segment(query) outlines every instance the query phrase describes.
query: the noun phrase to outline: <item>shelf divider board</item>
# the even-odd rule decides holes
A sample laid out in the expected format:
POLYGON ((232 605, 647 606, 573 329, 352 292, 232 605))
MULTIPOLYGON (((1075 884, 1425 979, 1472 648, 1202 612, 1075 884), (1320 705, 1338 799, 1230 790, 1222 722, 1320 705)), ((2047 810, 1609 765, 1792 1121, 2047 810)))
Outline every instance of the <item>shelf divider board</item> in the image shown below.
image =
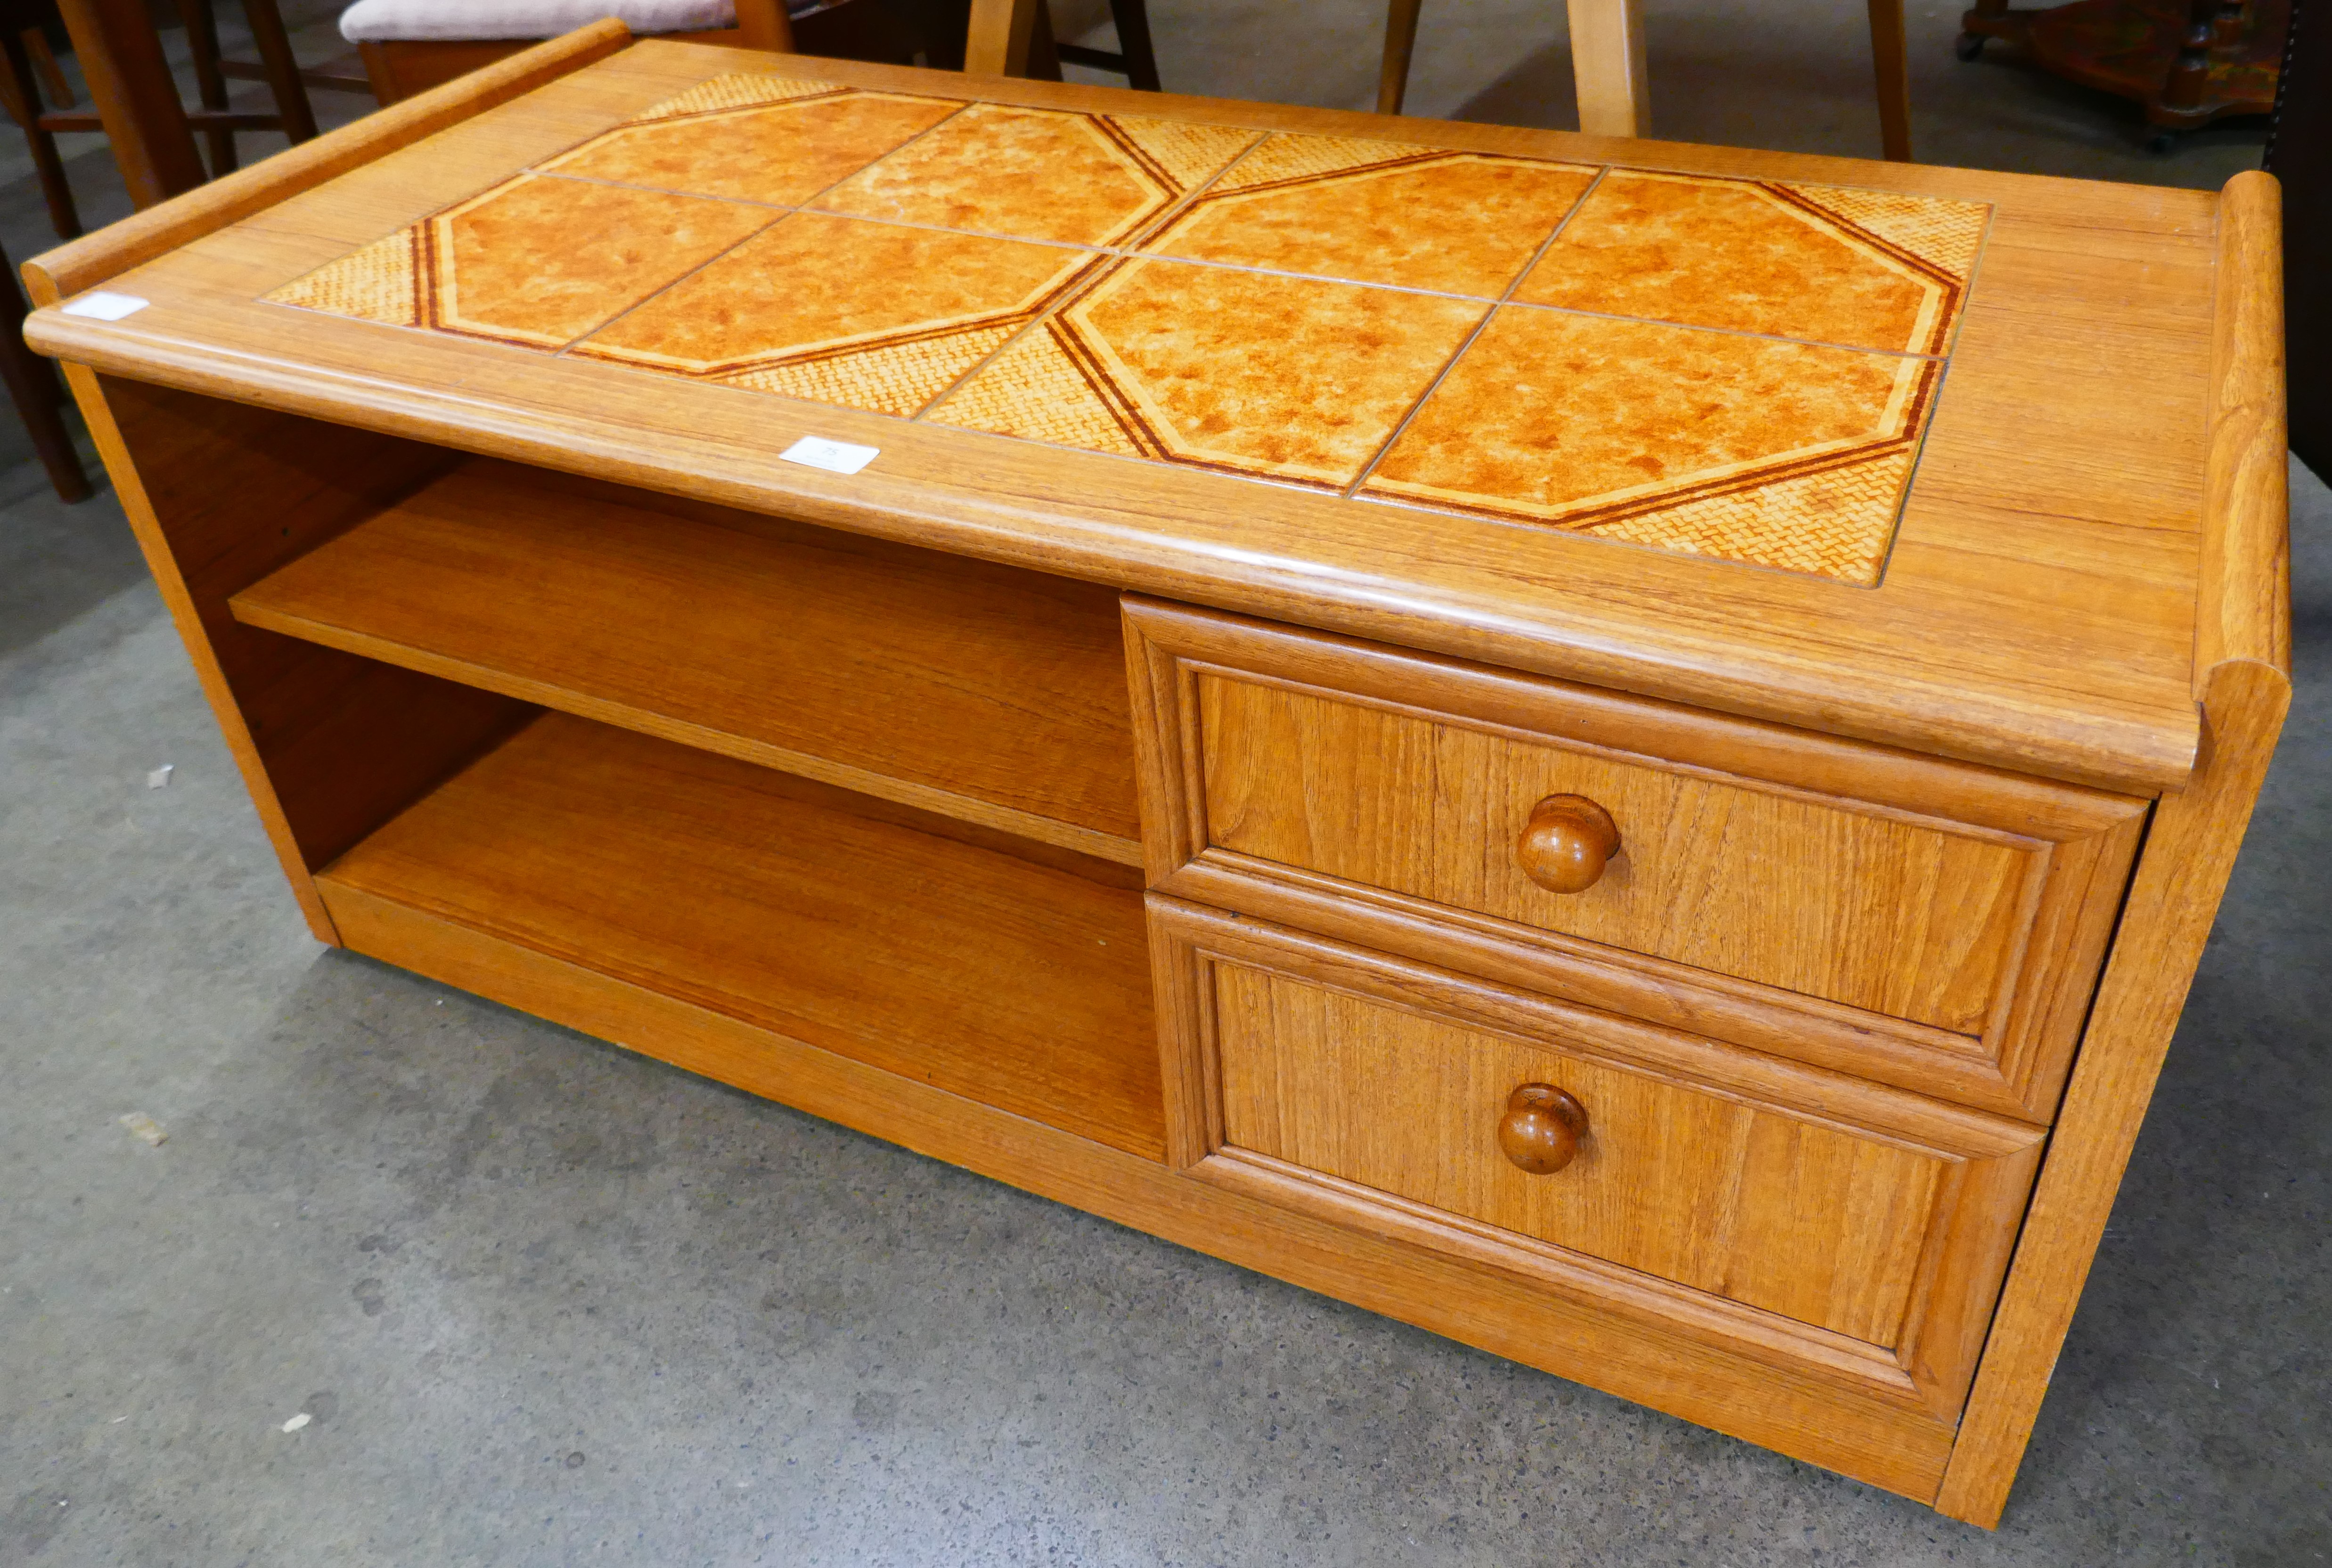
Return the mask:
POLYGON ((235 595, 231 608, 240 622, 1132 865, 1142 863, 1131 721, 1115 592, 1110 588, 477 458, 235 595))
POLYGON ((1154 1161, 1163 1158, 1165 1133, 1143 912, 1140 891, 891 820, 850 811, 842 793, 738 760, 559 713, 547 713, 349 851, 316 878, 326 907, 352 913, 386 903, 444 920, 1154 1161))

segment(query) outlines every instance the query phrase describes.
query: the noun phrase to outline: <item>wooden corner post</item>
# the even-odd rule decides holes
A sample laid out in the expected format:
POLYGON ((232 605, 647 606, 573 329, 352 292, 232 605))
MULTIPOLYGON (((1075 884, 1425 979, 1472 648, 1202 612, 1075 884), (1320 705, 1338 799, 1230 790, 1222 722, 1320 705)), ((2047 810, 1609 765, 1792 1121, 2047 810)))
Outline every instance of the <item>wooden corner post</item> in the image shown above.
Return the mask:
POLYGON ((2228 182, 2220 206, 2209 437, 2193 678, 2203 739, 2189 787, 2158 802, 2113 949, 1935 1506, 1944 1514, 1991 1528, 1998 1524, 2222 899, 2289 705, 2290 650, 2279 187, 2270 175, 2246 171, 2228 182))

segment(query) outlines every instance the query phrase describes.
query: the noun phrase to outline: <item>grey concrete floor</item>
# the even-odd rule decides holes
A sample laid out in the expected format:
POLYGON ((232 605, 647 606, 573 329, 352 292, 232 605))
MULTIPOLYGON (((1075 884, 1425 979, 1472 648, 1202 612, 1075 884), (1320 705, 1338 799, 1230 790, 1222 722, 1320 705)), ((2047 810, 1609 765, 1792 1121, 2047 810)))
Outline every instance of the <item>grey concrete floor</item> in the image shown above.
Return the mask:
MULTIPOLYGON (((0 1563, 1015 1563, 1985 1564, 2222 1563, 2281 1568, 2332 1560, 2327 1335, 2332 898, 2332 492, 2295 469, 2298 698, 2279 759, 2002 1530, 1988 1535, 1854 1483, 1066 1210, 309 940, 112 499, 57 505, 10 425, 0 430, 0 1563), (129 1111, 157 1117, 169 1139, 148 1148, 116 1123, 129 1111)), ((1655 3, 1652 53, 1663 134, 1846 152, 1874 146, 1854 7, 1655 3)), ((2001 67, 1950 62, 1947 16, 1915 32, 1928 154, 1987 166, 2213 186, 2255 158, 2256 136, 2219 131, 2166 160, 2147 160, 2111 104, 2001 67)), ((1169 86, 1318 102, 1366 100, 1372 8, 1158 2, 1169 86)), ((1553 124, 1570 115, 1558 6, 1488 0, 1427 11, 1419 110, 1553 124)), ((20 259, 42 244, 38 199, 22 179, 0 186, 0 234, 20 259)), ((92 216, 122 209, 99 148, 74 159, 92 216)))

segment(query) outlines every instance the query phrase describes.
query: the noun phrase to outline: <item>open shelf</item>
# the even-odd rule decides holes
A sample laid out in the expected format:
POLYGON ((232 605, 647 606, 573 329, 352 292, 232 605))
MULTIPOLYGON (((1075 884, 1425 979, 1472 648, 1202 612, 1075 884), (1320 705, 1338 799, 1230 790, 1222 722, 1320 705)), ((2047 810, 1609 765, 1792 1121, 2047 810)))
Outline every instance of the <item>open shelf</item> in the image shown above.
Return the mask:
POLYGON ((249 625, 1133 865, 1142 861, 1130 710, 1115 593, 1110 588, 476 458, 233 596, 234 617, 249 625))
POLYGON ((1037 844, 1014 854, 1000 836, 682 745, 557 713, 547 713, 404 811, 316 877, 325 904, 349 932, 362 932, 375 900, 434 917, 1152 1159, 1164 1157, 1164 1123, 1142 894, 1132 872, 1037 844))

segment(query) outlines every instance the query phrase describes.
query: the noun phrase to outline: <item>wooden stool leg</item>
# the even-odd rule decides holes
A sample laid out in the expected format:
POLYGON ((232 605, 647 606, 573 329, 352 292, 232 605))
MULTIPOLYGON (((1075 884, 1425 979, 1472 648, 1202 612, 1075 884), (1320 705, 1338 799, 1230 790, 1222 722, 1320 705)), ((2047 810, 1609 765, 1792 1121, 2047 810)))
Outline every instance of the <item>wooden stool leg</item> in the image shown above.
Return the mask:
POLYGON ((1645 58, 1642 0, 1567 0, 1574 68, 1574 78, 1582 129, 1590 134, 1617 137, 1641 137, 1649 130, 1649 79, 1645 58))
POLYGON ((85 500, 92 492, 61 413, 63 393, 53 364, 33 352, 24 340, 23 325, 28 309, 13 267, 0 253, 0 269, 9 275, 4 291, 0 291, 0 376, 25 425, 37 454, 60 497, 69 502, 85 500))
POLYGON ((312 110, 275 0, 244 0, 244 11, 286 137, 292 145, 312 139, 319 133, 312 110))
POLYGON ((24 133, 54 231, 60 239, 76 238, 82 231, 75 203, 52 133, 41 128, 39 121, 43 106, 29 51, 22 36, 0 31, 0 93, 9 114, 24 133))
POLYGON ((1890 161, 1911 162, 1907 53, 1903 0, 1868 0, 1868 14, 1884 157, 1890 161))
POLYGON ((157 33, 141 0, 60 0, 60 5, 116 161, 134 204, 142 209, 202 185, 205 180, 203 166, 157 33))
POLYGON ((1123 56, 1129 85, 1134 89, 1155 91, 1161 90, 1144 0, 1111 0, 1111 10, 1119 41, 1119 53, 1123 56))
POLYGON ((1027 76, 1036 19, 1043 0, 972 0, 966 43, 965 69, 970 73, 1010 76, 1027 76))
MULTIPOLYGON (((219 62, 220 57, 215 15, 210 0, 175 0, 175 7, 186 34, 201 106, 208 110, 224 112, 228 107, 228 92, 219 62)), ((233 131, 221 128, 206 128, 202 134, 208 151, 212 178, 234 170, 238 164, 233 131)))
POLYGON ((1401 113, 1422 0, 1390 0, 1381 71, 1378 111, 1386 115, 1401 113))
POLYGON ((1033 81, 1062 81, 1061 63, 1051 25, 1048 5, 1039 0, 1032 23, 1027 76, 1033 81))

